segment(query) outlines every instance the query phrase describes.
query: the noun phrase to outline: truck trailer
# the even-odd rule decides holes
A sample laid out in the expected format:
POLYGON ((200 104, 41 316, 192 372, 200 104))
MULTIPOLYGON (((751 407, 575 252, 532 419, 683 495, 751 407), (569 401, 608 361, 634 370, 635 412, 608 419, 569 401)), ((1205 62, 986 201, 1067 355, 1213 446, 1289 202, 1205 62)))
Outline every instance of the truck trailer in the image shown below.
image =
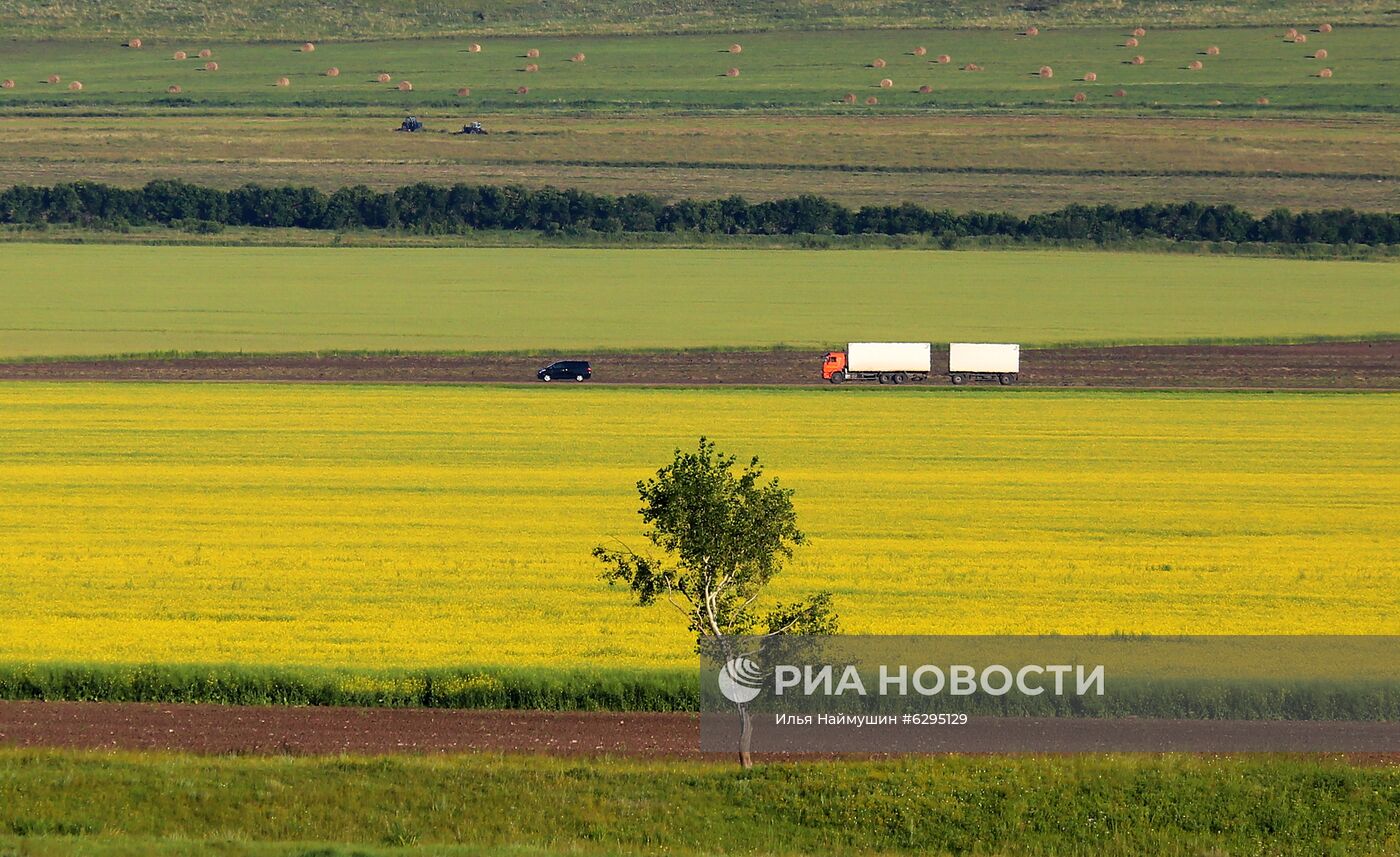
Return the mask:
POLYGON ((877 381, 882 384, 899 384, 926 381, 932 370, 931 345, 927 343, 855 342, 848 344, 847 350, 825 353, 821 377, 833 384, 840 384, 846 381, 877 381))
POLYGON ((953 385, 962 385, 971 380, 996 381, 1003 385, 1015 383, 1019 375, 1019 345, 999 343, 950 343, 948 374, 953 385))

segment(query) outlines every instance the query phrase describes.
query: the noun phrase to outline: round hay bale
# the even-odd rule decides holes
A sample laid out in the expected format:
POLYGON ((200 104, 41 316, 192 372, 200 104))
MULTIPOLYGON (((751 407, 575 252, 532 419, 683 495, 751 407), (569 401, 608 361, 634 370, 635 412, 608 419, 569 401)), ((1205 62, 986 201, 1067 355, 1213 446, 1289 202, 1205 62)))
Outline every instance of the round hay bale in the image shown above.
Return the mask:
POLYGON ((1137 55, 1132 58, 1131 64, 1136 65, 1143 65, 1145 62, 1145 57, 1141 55, 1137 55))
POLYGON ((1114 91, 1113 96, 1119 98, 1126 97, 1127 94, 1125 90, 1120 88, 1114 91))
POLYGON ((7 89, 11 89, 15 88, 16 84, 13 79, 6 79, 0 82, 0 88, 7 89))
POLYGON ((918 46, 913 49, 913 55, 920 57, 927 55, 927 48, 922 46, 918 46))
POLYGON ((962 67, 962 70, 972 72, 977 72, 982 70, 979 64, 973 63, 968 63, 962 67))
POLYGON ((478 43, 472 43, 468 45, 467 50, 470 53, 480 53, 482 50, 482 46, 478 43))
POLYGON ((1203 67, 1203 62, 1198 60, 1194 60, 1188 64, 1188 69, 1193 70, 1201 70, 1203 67))
POLYGON ((214 61, 210 61, 205 63, 204 70, 210 72, 214 72, 219 70, 219 64, 214 61))
POLYGON ((857 103, 857 98, 856 94, 852 93, 847 93, 842 100, 845 104, 850 104, 852 105, 857 103))
POLYGON ((1303 34, 1298 34, 1293 40, 1295 44, 1301 44, 1306 43, 1308 39, 1307 35, 1303 34))
POLYGON ((921 94, 930 94, 932 91, 932 87, 927 84, 919 86, 918 91, 921 94))
POLYGON ((140 49, 142 46, 142 40, 139 38, 130 38, 126 44, 127 47, 134 49, 140 49))
POLYGON ((338 67, 330 67, 324 72, 325 76, 330 77, 337 77, 340 75, 340 71, 338 67))
POLYGON ((526 55, 527 58, 536 58, 540 57, 540 53, 539 49, 532 48, 527 50, 526 55))
POLYGON ((47 82, 50 84, 56 84, 61 82, 61 75, 53 74, 47 77, 47 82))
POLYGON ((173 59, 178 61, 182 61, 187 59, 187 54, 184 50, 180 50, 173 53, 173 59))
POLYGON ((936 59, 939 64, 950 64, 952 59, 951 56, 946 54, 941 54, 936 59))
POLYGON ((1142 27, 1136 27, 1132 32, 1133 37, 1142 37, 1146 35, 1146 30, 1142 27))
POLYGON ((1223 102, 1218 99, 1213 99, 1207 102, 1208 107, 1209 106, 1215 107, 1222 106, 1223 102))
POLYGON ((1048 79, 1052 78, 1054 73, 1052 68, 1049 66, 1041 66, 1038 72, 1039 77, 1043 79, 1048 79))
POLYGON ((571 62, 578 63, 582 63, 586 61, 586 55, 583 53, 577 53, 571 57, 571 62))
POLYGON ((1291 28, 1286 31, 1285 35, 1285 39, 1294 39, 1300 34, 1296 28, 1291 28))
POLYGON ((1097 76, 1095 72, 1088 72, 1084 74, 1083 79, 1087 82, 1094 82, 1097 80, 1097 76))
POLYGON ((884 78, 879 83, 879 87, 887 89, 893 87, 893 81, 888 78, 884 78))
POLYGON ((281 87, 289 87, 291 82, 289 78, 285 77, 279 77, 276 81, 276 86, 281 87))
POLYGON ((1139 46, 1139 41, 1135 38, 1127 38, 1124 43, 1126 47, 1135 47, 1139 46))
POLYGON ((1265 96, 1261 96, 1256 100, 1256 104, 1263 106, 1267 106, 1270 102, 1269 98, 1265 96))
POLYGON ((462 87, 456 90, 456 95, 459 97, 467 97, 471 95, 471 89, 468 87, 462 87))
POLYGON ((1087 99, 1087 95, 1083 92, 1077 92, 1073 97, 1073 102, 1078 103, 1083 103, 1087 99))
POLYGON ((167 94, 179 94, 182 92, 182 88, 178 85, 171 84, 173 85, 168 86, 166 90, 167 94))
POLYGON ((203 59, 207 59, 212 57, 212 50, 205 48, 207 49, 201 49, 198 53, 198 57, 203 59))
POLYGON ((1330 23, 1323 23, 1318 26, 1318 31, 1322 33, 1328 33, 1332 32, 1333 28, 1330 23))
POLYGON ((1039 32, 1037 27, 1032 26, 1025 29, 1024 34, 1027 36, 1033 37, 1038 36, 1039 32))
POLYGON ((307 42, 302 44, 301 49, 300 47, 301 52, 308 53, 316 51, 316 46, 312 42, 307 42))
POLYGON ((532 63, 524 65, 523 71, 527 73, 533 73, 539 71, 539 65, 532 63))
POLYGON ((885 68, 887 64, 883 58, 876 58, 872 63, 872 67, 879 69, 885 68))
POLYGON ((1220 56, 1220 47, 1212 45, 1207 48, 1205 52, 1208 56, 1220 56))
POLYGON ((1331 78, 1333 75, 1333 70, 1330 68, 1322 68, 1318 73, 1318 77, 1326 79, 1327 78, 1331 78))
POLYGON ((1314 52, 1313 59, 1325 59, 1328 57, 1328 53, 1326 49, 1319 49, 1314 52))
POLYGON ((730 45, 727 51, 732 54, 737 54, 742 53, 743 47, 739 44, 735 43, 730 45))
POLYGON ((80 91, 83 89, 83 85, 80 81, 74 80, 69 83, 68 88, 71 91, 80 91))
POLYGON ((530 92, 529 87, 525 86, 519 86, 516 90, 516 94, 521 95, 525 95, 530 92))
POLYGON ((730 67, 725 73, 726 76, 732 78, 736 78, 740 76, 740 70, 736 67, 730 67))
POLYGON ((387 83, 391 82, 392 78, 390 74, 384 73, 379 73, 376 78, 377 82, 382 83, 387 83))
POLYGON ((865 99, 865 104, 872 106, 877 105, 879 102, 877 97, 872 95, 865 99))
POLYGON ((406 80, 398 82, 397 87, 398 91, 403 92, 409 92, 413 91, 413 87, 412 83, 406 80))

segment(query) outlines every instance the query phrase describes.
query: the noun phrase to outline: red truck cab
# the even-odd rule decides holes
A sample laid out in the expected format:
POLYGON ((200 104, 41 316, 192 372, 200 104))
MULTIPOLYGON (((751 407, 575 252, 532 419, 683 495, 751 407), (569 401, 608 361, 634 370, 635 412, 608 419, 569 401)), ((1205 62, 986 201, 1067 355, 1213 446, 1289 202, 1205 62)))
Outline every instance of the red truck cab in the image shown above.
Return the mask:
POLYGON ((847 365, 847 356, 845 351, 834 351, 825 353, 822 369, 822 379, 830 381, 835 374, 845 372, 847 365))

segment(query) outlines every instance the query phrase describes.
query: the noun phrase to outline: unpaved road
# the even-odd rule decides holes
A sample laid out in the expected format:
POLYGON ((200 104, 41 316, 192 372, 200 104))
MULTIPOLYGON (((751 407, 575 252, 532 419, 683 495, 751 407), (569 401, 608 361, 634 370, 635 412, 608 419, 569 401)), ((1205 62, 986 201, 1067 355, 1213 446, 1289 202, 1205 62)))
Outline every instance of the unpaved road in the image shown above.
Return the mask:
MULTIPOLYGON (((575 756, 609 755, 639 757, 718 759, 725 754, 700 753, 700 719, 692 713, 626 713, 201 705, 181 704, 0 701, 0 746, 88 749, 181 751, 202 754, 300 755, 496 752, 575 756)), ((1031 718, 973 718, 952 741, 929 746, 931 752, 996 753, 1010 747, 1033 747, 1036 752, 1075 752, 1122 748, 1126 740, 1143 751, 1230 752, 1246 749, 1326 747, 1339 739, 1347 746, 1373 746, 1386 751, 1350 755, 1353 761, 1366 764, 1400 764, 1400 755, 1392 751, 1400 737, 1400 725, 1260 721, 1254 722, 1151 720, 1038 720, 1031 718)), ((884 745, 872 733, 873 746, 884 745)))
MULTIPOLYGON (((265 356, 0 363, 0 380, 145 381, 231 381, 361 383, 501 383, 534 381, 536 370, 553 359, 580 358, 592 360, 595 384, 726 385, 820 385, 821 351, 780 350, 591 354, 557 353, 545 357, 486 355, 265 356)), ((1116 388, 1335 389, 1400 390, 1400 340, 1245 346, 1141 346, 1023 350, 1021 385, 1049 387, 1116 388)), ((947 377, 936 376, 929 383, 948 385, 947 377)), ((935 356, 935 366, 947 357, 935 356)))

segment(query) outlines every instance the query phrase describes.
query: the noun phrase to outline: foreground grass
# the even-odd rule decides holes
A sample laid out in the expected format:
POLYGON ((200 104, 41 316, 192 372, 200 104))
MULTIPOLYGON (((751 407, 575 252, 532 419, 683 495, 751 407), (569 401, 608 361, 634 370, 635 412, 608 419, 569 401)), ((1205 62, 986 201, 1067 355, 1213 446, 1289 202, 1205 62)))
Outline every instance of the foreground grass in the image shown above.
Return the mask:
POLYGON ((264 854, 276 843, 345 843, 321 854, 365 846, 416 846, 431 854, 442 844, 494 852, 502 848, 572 853, 788 854, 871 853, 1054 855, 1249 853, 1292 854, 1393 854, 1400 848, 1400 770, 1349 766, 1341 761, 1237 757, 946 758, 862 763, 771 764, 743 773, 721 764, 501 757, 340 759, 225 758, 0 750, 0 849, 8 841, 25 853, 109 853, 159 840, 167 847, 216 849, 222 854, 264 854))
POLYGON ((1028 345, 1379 336, 1400 330, 1393 264, 1111 253, 834 251, 810 254, 780 250, 661 250, 116 247, 10 244, 0 254, 0 358, 165 351, 464 350, 729 347, 787 345, 826 348, 852 340, 1009 341, 1028 345))
MULTIPOLYGON (((0 663, 301 665, 383 671, 429 667, 547 668, 540 683, 558 682, 560 670, 693 670, 692 646, 680 622, 663 609, 639 610, 599 581, 590 548, 615 536, 638 543, 635 482, 703 433, 740 455, 758 454, 795 491, 800 522, 809 536, 773 596, 831 588, 849 633, 1398 633, 1393 524, 1398 491, 1397 396, 1346 394, 1120 394, 982 390, 682 390, 540 386, 530 388, 53 384, 0 384, 0 600, 0 663)), ((312 673, 347 701, 402 692, 410 705, 423 684, 312 673)), ((468 671, 451 692, 480 695, 487 703, 573 707, 581 703, 499 700, 468 671)), ((657 694, 684 695, 679 679, 657 694)), ((194 669, 187 685, 208 685, 194 669)))

